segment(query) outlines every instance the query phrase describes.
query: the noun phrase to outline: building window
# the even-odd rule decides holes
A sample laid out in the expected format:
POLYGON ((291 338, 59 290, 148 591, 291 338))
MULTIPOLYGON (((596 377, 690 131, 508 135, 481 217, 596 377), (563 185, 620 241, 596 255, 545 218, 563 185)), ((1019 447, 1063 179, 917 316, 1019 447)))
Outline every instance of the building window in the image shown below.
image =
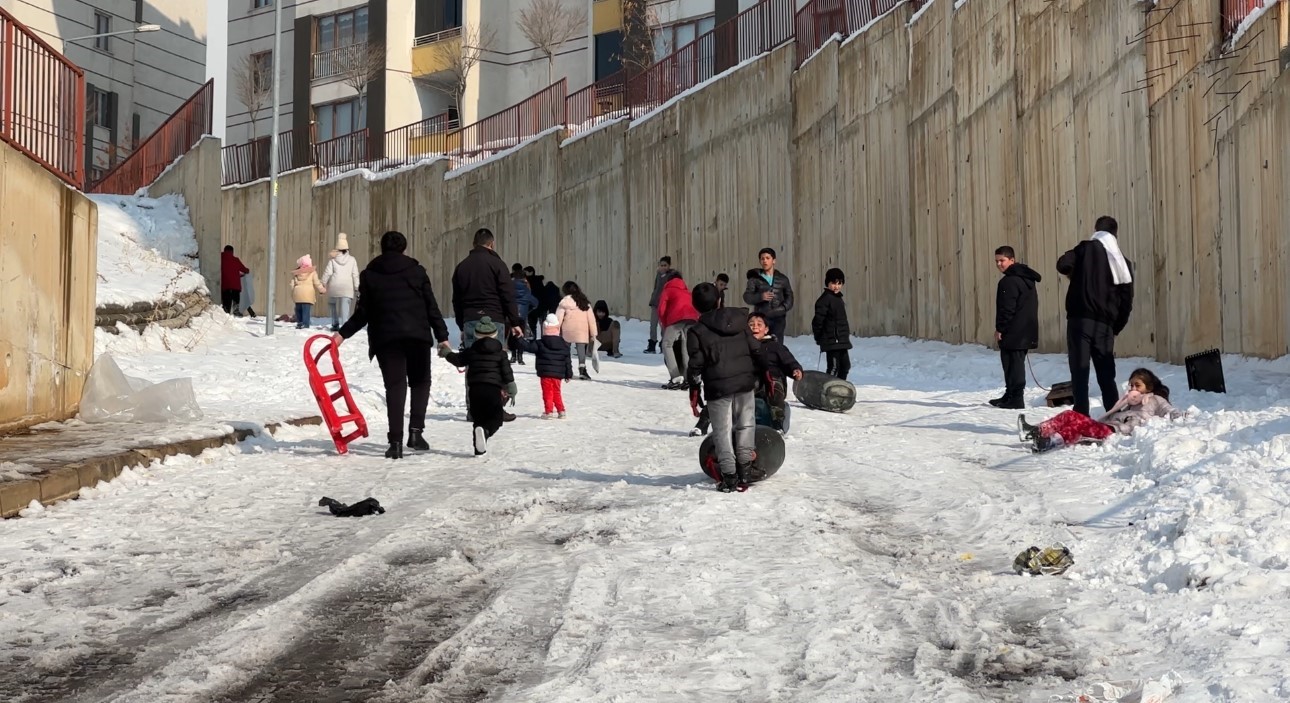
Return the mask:
POLYGON ((271 7, 273 3, 273 0, 252 0, 252 9, 257 9, 271 7))
POLYGON ((610 32, 595 35, 594 40, 595 61, 594 68, 594 80, 598 81, 622 69, 622 31, 615 30, 610 32))
POLYGON ((365 111, 357 98, 349 100, 321 105, 314 106, 315 126, 315 140, 319 142, 324 141, 360 130, 365 126, 365 111))
POLYGON ((368 8, 364 6, 350 11, 319 17, 316 26, 316 53, 367 42, 368 37, 368 8))
POLYGON ((653 35, 655 62, 689 44, 699 37, 715 29, 715 16, 709 16, 693 21, 676 24, 654 30, 653 35))
POLYGON ((266 51, 250 55, 253 67, 252 86, 253 92, 260 93, 272 90, 273 68, 272 51, 266 51))
POLYGON ((463 23, 463 15, 462 0, 417 0, 415 7, 415 16, 414 25, 415 35, 419 37, 438 33, 450 29, 461 27, 463 23))
POLYGON ((87 86, 87 110, 92 125, 104 128, 111 128, 113 124, 111 109, 112 104, 111 93, 92 86, 87 86))
MULTIPOLYGON (((111 16, 95 12, 95 35, 101 35, 106 34, 111 32, 111 16)), ((94 48, 101 51, 110 52, 110 37, 104 36, 96 36, 94 40, 94 48)))

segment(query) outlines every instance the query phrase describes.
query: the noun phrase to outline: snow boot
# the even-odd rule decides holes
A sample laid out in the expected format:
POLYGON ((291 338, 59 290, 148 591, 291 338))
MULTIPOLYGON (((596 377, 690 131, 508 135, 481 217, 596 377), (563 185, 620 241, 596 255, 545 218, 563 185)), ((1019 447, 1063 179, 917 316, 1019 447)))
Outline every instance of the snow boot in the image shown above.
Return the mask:
POLYGON ((696 437, 703 436, 707 433, 698 427, 694 427, 689 434, 690 437, 696 437))
POLYGON ((516 415, 505 411, 503 411, 502 416, 503 422, 511 422, 516 419, 516 415))
POLYGON ((674 379, 663 385, 660 387, 665 390, 682 390, 687 386, 682 379, 674 379))
POLYGON ((579 365, 579 380, 592 380, 585 366, 579 365))
POLYGON ((995 407, 1001 407, 1001 404, 1005 402, 1007 399, 1006 395, 998 398, 990 399, 988 402, 989 405, 995 407))
POLYGON ((658 353, 658 342, 652 339, 648 341, 648 345, 644 353, 649 354, 653 354, 658 353))
POLYGON ((390 459, 399 459, 403 458, 403 446, 401 442, 391 442, 388 448, 384 454, 385 458, 390 459))
POLYGON ((735 492, 740 490, 740 482, 738 476, 735 474, 722 474, 722 480, 718 487, 718 491, 725 493, 735 492))
POLYGON ((737 464, 736 469, 736 478, 737 476, 739 490, 746 490, 749 483, 748 477, 751 472, 751 463, 745 464, 737 464))
POLYGON ((1017 421, 1018 432, 1019 440, 1024 443, 1033 442, 1035 437, 1039 435, 1039 428, 1026 422, 1025 414, 1019 414, 1017 421))
MULTIPOLYGON (((1012 409, 1021 410, 1026 408, 1024 397, 1019 395, 1015 396, 1008 396, 1004 395, 995 406, 1001 409, 1012 409)), ((990 404, 994 404, 993 400, 990 404)))
POLYGON ((406 448, 419 451, 428 451, 430 448, 423 436, 423 430, 409 428, 406 448))
POLYGON ((473 430, 474 451, 476 456, 484 455, 487 451, 486 433, 483 427, 477 426, 473 430))

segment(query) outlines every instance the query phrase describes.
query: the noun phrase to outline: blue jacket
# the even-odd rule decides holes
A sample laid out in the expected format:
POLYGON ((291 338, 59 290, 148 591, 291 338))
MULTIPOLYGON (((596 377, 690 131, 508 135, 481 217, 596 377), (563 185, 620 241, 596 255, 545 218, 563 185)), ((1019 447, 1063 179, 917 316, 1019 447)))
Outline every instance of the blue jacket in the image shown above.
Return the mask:
POLYGON ((526 320, 533 309, 536 308, 539 302, 530 289, 527 283, 524 279, 513 279, 513 284, 515 289, 518 312, 521 320, 526 320))

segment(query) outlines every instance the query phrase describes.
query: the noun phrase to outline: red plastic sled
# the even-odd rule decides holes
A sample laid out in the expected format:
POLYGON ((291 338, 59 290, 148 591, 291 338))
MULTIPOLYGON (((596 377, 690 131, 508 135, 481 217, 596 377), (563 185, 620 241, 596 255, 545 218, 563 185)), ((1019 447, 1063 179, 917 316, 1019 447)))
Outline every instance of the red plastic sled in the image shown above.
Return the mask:
POLYGON ((317 401, 325 423, 340 454, 347 453, 349 443, 356 439, 368 437, 368 429, 364 418, 353 400, 340 362, 338 346, 332 344, 330 335, 314 335, 307 340, 304 349, 304 361, 309 374, 310 387, 317 401), (330 357, 332 373, 325 374, 318 368, 318 362, 328 353, 330 357), (341 398, 345 400, 346 414, 339 414, 335 402, 341 398), (346 423, 354 423, 354 430, 346 434, 343 430, 346 423), (315 354, 312 350, 320 340, 325 345, 315 354), (330 383, 338 384, 337 390, 332 391, 327 388, 330 383))

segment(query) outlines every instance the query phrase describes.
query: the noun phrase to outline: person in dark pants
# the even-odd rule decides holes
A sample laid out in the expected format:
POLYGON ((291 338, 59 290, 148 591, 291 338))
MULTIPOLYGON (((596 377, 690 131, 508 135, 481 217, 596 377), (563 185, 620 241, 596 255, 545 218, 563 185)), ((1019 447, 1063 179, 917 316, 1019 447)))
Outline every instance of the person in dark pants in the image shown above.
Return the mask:
POLYGON ((221 255, 221 303, 225 312, 229 313, 240 307, 240 296, 242 289, 241 277, 250 271, 234 253, 234 247, 226 244, 221 255))
POLYGON ((770 333, 778 339, 784 339, 787 317, 794 305, 794 295, 790 280, 787 276, 775 268, 777 256, 773 248, 767 247, 760 250, 759 255, 760 270, 756 269, 748 271, 746 288, 743 297, 743 302, 765 317, 770 328, 770 333))
POLYGON ((1133 265, 1121 252, 1117 239, 1118 224, 1113 217, 1101 216, 1096 220, 1094 236, 1061 255, 1056 266, 1058 273, 1069 277, 1070 284, 1066 298, 1068 356, 1075 410, 1085 415, 1089 414, 1090 406, 1088 384, 1090 359, 1103 395, 1103 407, 1108 409, 1114 405, 1119 395, 1115 377, 1114 342, 1119 333, 1127 326, 1133 303, 1133 265))
POLYGON ((825 275, 825 289, 817 300, 812 321, 812 332, 816 343, 827 360, 827 373, 845 381, 851 367, 849 352, 852 348, 851 336, 846 308, 842 293, 845 282, 844 272, 839 268, 829 268, 825 275))
POLYGON ((408 449, 429 450, 423 434, 431 383, 430 368, 432 344, 436 340, 442 348, 449 348, 448 331, 435 297, 426 271, 417 260, 405 255, 408 240, 398 231, 388 231, 381 238, 381 254, 373 259, 359 276, 359 296, 352 316, 332 337, 333 343, 339 345, 365 327, 368 331, 369 357, 375 357, 380 367, 385 388, 389 425, 387 459, 401 459, 403 454, 403 411, 407 390, 411 387, 411 403, 408 430, 408 449))
MULTIPOLYGON (((518 309, 515 290, 510 271, 495 250, 495 236, 488 228, 481 228, 474 233, 472 250, 456 267, 452 276, 453 305, 456 322, 461 332, 461 348, 466 349, 473 343, 475 330, 479 320, 486 316, 510 329, 510 336, 522 336, 523 328, 518 309)), ((472 417, 469 403, 470 393, 467 397, 467 421, 472 417)), ((515 420, 515 415, 503 412, 507 421, 515 420)))
POLYGON ((462 352, 453 352, 449 347, 441 347, 438 354, 457 367, 466 367, 468 400, 472 414, 474 451, 476 456, 485 454, 487 450, 487 440, 500 429, 504 421, 504 402, 509 398, 513 404, 517 390, 511 366, 505 349, 497 337, 499 330, 490 317, 486 316, 476 321, 474 342, 462 352))
POLYGON ((1015 250, 1009 246, 1000 246, 995 251, 995 265, 1003 275, 997 286, 996 305, 995 339, 999 347, 1005 382, 1005 392, 1001 397, 988 401, 992 406, 1008 409, 1021 409, 1025 408, 1024 393, 1026 383, 1025 368, 1028 351, 1038 347, 1038 297, 1036 285, 1042 280, 1041 275, 1026 265, 1015 260, 1015 250))

